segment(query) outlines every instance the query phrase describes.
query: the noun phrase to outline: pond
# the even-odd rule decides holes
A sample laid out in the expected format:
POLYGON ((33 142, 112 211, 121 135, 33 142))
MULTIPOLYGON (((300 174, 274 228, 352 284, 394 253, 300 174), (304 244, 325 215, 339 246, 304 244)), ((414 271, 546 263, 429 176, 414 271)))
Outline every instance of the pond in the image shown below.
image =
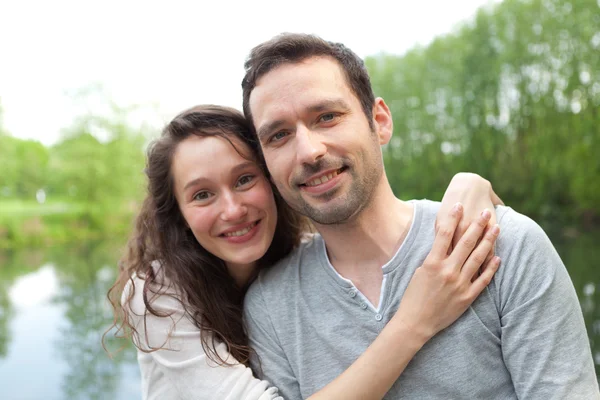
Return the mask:
MULTIPOLYGON (((91 243, 75 248, 64 247, 39 250, 0 251, 0 397, 7 400, 110 399, 140 399, 140 377, 133 349, 129 346, 110 359, 100 344, 101 335, 112 321, 112 312, 106 301, 106 293, 114 279, 119 249, 106 243, 91 243)), ((573 235, 569 239, 553 240, 568 269, 580 299, 598 372, 600 363, 600 272, 595 263, 600 259, 600 231, 573 235)), ((113 340, 111 349, 119 347, 113 340)))

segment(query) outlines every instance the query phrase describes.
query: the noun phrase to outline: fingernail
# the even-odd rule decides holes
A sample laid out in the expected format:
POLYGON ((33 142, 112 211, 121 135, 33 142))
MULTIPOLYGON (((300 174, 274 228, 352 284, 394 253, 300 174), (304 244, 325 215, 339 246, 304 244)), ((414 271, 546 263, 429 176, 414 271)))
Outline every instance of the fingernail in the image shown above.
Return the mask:
POLYGON ((481 216, 486 219, 490 218, 491 214, 489 210, 487 209, 486 209, 482 212, 481 216))
POLYGON ((494 259, 494 264, 498 266, 500 263, 501 259, 497 256, 495 256, 494 259))
POLYGON ((453 210, 454 211, 458 212, 458 211, 462 210, 462 204, 459 202, 454 205, 453 210))
POLYGON ((500 230, 498 224, 495 224, 492 228, 491 232, 493 233, 491 234, 498 235, 500 230))

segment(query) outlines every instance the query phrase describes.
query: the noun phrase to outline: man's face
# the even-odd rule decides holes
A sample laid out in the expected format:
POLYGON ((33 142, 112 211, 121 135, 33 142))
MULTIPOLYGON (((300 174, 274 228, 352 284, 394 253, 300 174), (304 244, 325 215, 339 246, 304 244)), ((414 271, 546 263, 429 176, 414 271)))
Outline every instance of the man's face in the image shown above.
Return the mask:
POLYGON ((340 65, 330 57, 314 57, 301 62, 277 67, 260 78, 251 94, 249 102, 253 120, 272 179, 283 197, 291 207, 320 224, 338 224, 346 222, 359 213, 369 202, 384 173, 380 145, 388 141, 390 132, 383 132, 375 117, 374 121, 375 129, 371 128, 358 99, 349 86, 340 65))

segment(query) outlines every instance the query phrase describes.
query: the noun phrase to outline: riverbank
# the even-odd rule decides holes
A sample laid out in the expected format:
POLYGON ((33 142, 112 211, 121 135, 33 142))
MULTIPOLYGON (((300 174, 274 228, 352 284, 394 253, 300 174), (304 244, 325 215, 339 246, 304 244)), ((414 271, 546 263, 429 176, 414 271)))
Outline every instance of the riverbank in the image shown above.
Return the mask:
MULTIPOLYGON (((95 240, 113 239, 118 238, 125 241, 133 226, 133 220, 140 205, 133 202, 129 204, 113 203, 91 204, 57 200, 41 204, 35 201, 9 200, 1 200, 0 205, 0 249, 73 244, 95 240)), ((547 213, 541 216, 530 216, 543 227, 550 236, 556 238, 572 239, 586 233, 600 228, 600 220, 592 214, 578 218, 570 217, 571 212, 570 211, 547 213)))
POLYGON ((0 248, 23 248, 35 246, 50 246, 59 245, 118 237, 126 237, 132 226, 131 222, 135 214, 136 205, 125 206, 117 204, 89 204, 64 201, 56 201, 40 204, 34 201, 28 202, 16 201, 0 201, 0 248))

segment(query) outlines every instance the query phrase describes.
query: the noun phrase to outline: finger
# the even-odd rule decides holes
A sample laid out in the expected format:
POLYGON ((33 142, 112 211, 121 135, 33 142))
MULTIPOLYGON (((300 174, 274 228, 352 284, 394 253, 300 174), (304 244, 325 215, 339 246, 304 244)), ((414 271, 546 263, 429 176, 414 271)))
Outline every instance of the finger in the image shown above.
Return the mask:
POLYGON ((488 254, 483 264, 471 279, 472 283, 475 279, 477 277, 483 273, 489 263, 490 260, 494 257, 495 253, 495 241, 492 247, 492 249, 488 254))
POLYGON ((446 259, 448 249, 451 244, 456 228, 462 216, 463 207, 461 203, 457 203, 451 210, 447 217, 443 218, 440 222, 432 248, 430 255, 439 259, 446 259))
POLYGON ((482 273, 484 272, 486 264, 486 260, 491 252, 500 230, 498 225, 494 225, 484 236, 480 242, 472 252, 463 266, 461 272, 461 277, 466 280, 471 281, 480 269, 482 267, 482 273))
MULTIPOLYGON (((481 240, 485 237, 496 224, 491 222, 491 218, 488 224, 484 230, 480 239, 481 240)), ((485 261, 483 266, 480 268, 484 268, 487 263, 493 256, 493 252, 490 252, 487 257, 485 261)), ((495 242, 492 246, 492 251, 495 246, 495 242)), ((476 246, 480 244, 478 242, 476 246)), ((493 218, 493 213, 492 216, 493 218)))
MULTIPOLYGON (((492 246, 492 249, 488 255, 484 264, 484 265, 495 255, 496 247, 496 242, 494 242, 492 246)), ((484 232, 484 235, 493 227, 492 220, 490 220, 490 221, 484 232)), ((495 224, 496 224, 495 220, 494 223, 495 224)))
MULTIPOLYGON (((494 241, 491 251, 488 254, 483 266, 479 269, 481 274, 486 267, 491 259, 495 256, 496 246, 496 241, 494 241)), ((486 235, 493 226, 491 226, 488 222, 488 225, 485 230, 484 232, 484 236, 486 235)))
POLYGON ((450 255, 453 249, 457 246, 460 241, 460 239, 464 236, 470 225, 470 221, 468 221, 464 218, 461 218, 453 236, 452 244, 449 249, 448 254, 449 255, 450 255))
POLYGON ((455 265, 462 267, 469 256, 482 236, 483 233, 491 216, 491 212, 486 208, 477 219, 471 223, 465 234, 454 249, 451 256, 455 265))
POLYGON ((481 267, 478 275, 482 273, 484 273, 483 272, 491 259, 494 257, 495 253, 495 241, 492 247, 492 248, 492 249, 488 254, 484 263, 482 267, 481 267))
POLYGON ((484 270, 480 276, 474 281, 468 291, 469 298, 473 300, 479 296, 484 289, 488 286, 492 279, 494 275, 497 271, 500 265, 500 258, 495 255, 486 266, 484 270))
POLYGON ((490 227, 497 223, 496 212, 495 208, 493 209, 491 209, 491 216, 488 222, 488 225, 486 226, 490 227))

